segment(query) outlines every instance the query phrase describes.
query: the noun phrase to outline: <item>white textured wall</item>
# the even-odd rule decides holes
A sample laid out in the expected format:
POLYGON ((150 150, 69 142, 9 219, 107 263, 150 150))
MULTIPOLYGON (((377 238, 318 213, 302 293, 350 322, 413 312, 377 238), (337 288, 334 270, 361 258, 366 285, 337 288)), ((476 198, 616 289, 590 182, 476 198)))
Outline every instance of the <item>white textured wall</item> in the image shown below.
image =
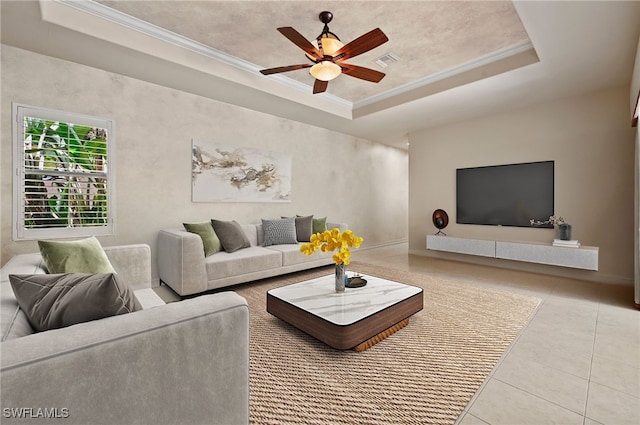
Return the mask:
MULTIPOLYGON (((563 268, 494 261, 488 263, 599 280, 631 283, 633 276, 634 180, 634 135, 629 123, 629 86, 533 106, 518 110, 410 134, 409 221, 410 251, 418 254, 439 255, 425 249, 425 234, 437 232, 430 221, 434 209, 441 208, 449 213, 450 223, 445 232, 451 236, 510 241, 551 242, 556 236, 554 229, 537 229, 456 224, 456 168, 550 160, 555 160, 555 211, 573 225, 573 237, 585 245, 599 246, 599 272, 586 272, 563 268)), ((453 258, 477 261, 470 256, 457 256, 453 258)))
POLYGON ((234 219, 243 222, 258 222, 262 219, 295 214, 327 216, 330 221, 347 222, 354 231, 365 238, 364 247, 406 240, 408 195, 407 152, 338 133, 242 108, 115 74, 2 45, 1 57, 2 75, 1 214, 2 265, 17 253, 38 251, 36 243, 31 241, 15 242, 11 240, 11 209, 12 202, 11 101, 80 113, 114 118, 116 122, 116 236, 100 238, 104 246, 134 243, 149 243, 154 256, 157 230, 166 227, 179 227, 184 221, 205 221, 211 218, 234 219), (292 153, 292 202, 283 204, 248 203, 191 203, 191 142, 193 138, 292 153))

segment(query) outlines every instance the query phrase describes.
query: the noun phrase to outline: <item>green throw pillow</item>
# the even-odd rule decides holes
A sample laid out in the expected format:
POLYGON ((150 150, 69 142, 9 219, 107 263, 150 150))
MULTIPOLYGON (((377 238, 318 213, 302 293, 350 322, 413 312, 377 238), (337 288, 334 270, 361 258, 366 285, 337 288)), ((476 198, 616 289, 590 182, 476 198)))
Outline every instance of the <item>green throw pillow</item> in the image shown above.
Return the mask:
POLYGON ((116 272, 99 242, 95 237, 90 237, 82 240, 66 241, 38 241, 39 249, 49 274, 60 273, 114 273, 116 272))
POLYGON ((203 243, 205 256, 206 257, 222 250, 222 245, 220 240, 214 230, 210 221, 206 222, 200 223, 183 223, 185 229, 189 232, 197 234, 201 237, 203 243))
POLYGON ((316 218, 314 216, 313 220, 312 229, 313 234, 317 233, 321 233, 327 230, 326 224, 327 218, 328 217, 316 218))

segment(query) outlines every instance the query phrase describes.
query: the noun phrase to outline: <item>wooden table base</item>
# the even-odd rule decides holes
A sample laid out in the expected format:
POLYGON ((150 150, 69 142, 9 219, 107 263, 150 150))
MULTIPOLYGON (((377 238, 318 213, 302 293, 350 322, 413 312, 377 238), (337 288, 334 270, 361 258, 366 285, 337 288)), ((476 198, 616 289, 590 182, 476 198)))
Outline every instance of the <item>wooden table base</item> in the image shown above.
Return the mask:
POLYGON ((350 325, 338 325, 334 324, 298 307, 292 305, 278 298, 267 292, 267 311, 277 317, 334 348, 342 350, 353 349, 364 344, 375 345, 370 342, 376 338, 380 341, 405 326, 404 321, 423 308, 423 291, 420 292, 392 306, 356 322, 350 325))
POLYGON ((331 275, 269 290, 266 294, 266 306, 267 312, 314 337, 335 349, 363 351, 386 338, 407 325, 410 317, 423 309, 423 292, 422 288, 370 276, 368 285, 364 288, 350 289, 341 294, 337 294, 332 291, 335 278, 331 275))
POLYGON ((353 348, 356 352, 361 352, 371 347, 377 343, 385 339, 399 330, 403 328, 409 324, 409 318, 403 320, 395 325, 383 331, 353 348))

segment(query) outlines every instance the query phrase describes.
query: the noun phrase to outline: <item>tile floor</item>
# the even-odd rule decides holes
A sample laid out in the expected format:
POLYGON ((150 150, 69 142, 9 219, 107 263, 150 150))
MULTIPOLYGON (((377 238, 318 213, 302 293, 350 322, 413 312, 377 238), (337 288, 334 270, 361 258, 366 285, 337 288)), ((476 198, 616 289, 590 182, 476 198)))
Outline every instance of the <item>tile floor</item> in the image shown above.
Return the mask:
POLYGON ((640 424, 640 312, 633 307, 633 287, 598 283, 463 263, 408 254, 407 244, 353 251, 353 260, 372 262, 415 272, 432 274, 477 285, 483 285, 535 296, 543 300, 534 317, 505 354, 458 420, 459 425, 581 424, 586 425, 607 425, 640 424))

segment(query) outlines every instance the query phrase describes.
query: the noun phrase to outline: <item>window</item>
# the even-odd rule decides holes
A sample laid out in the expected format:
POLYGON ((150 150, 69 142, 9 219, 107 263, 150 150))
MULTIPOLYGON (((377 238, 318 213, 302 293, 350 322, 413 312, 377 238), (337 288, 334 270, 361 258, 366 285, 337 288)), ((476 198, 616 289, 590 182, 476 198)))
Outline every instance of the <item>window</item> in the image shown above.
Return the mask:
POLYGON ((113 173, 114 121, 106 119, 23 105, 13 103, 14 127, 14 164, 16 171, 14 182, 14 240, 70 237, 114 234, 113 220, 114 210, 112 191, 114 184, 113 173))

